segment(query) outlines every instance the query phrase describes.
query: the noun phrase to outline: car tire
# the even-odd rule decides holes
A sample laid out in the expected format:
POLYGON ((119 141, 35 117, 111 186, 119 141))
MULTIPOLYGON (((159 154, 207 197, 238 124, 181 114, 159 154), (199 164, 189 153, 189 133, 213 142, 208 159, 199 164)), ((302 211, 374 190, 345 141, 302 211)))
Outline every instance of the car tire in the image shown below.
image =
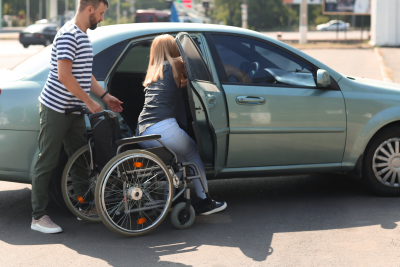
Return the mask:
POLYGON ((52 173, 51 178, 48 189, 48 192, 51 197, 58 206, 64 209, 70 211, 67 207, 63 198, 62 191, 61 182, 62 176, 65 166, 68 161, 68 156, 64 149, 62 148, 57 165, 53 170, 52 173))
POLYGON ((46 47, 52 44, 52 42, 48 39, 46 39, 44 46, 46 47))
POLYGON ((28 48, 29 46, 29 44, 23 44, 24 49, 25 48, 28 48))
POLYGON ((363 162, 363 182, 371 191, 380 196, 393 197, 400 196, 400 126, 393 127, 387 128, 377 134, 369 143, 365 151, 363 162))

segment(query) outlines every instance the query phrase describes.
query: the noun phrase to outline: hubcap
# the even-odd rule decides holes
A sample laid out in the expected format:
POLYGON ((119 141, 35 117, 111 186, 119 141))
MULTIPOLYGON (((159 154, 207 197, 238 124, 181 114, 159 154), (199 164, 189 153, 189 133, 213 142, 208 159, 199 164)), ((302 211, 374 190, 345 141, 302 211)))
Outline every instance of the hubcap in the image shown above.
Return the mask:
POLYGON ((134 200, 138 200, 142 198, 143 193, 141 189, 136 187, 131 187, 133 188, 128 189, 128 195, 127 193, 128 197, 129 197, 134 200))
POLYGON ((380 182, 386 186, 391 187, 400 187, 400 153, 399 149, 400 139, 398 138, 392 138, 383 142, 376 150, 373 159, 373 169, 375 176, 380 182))

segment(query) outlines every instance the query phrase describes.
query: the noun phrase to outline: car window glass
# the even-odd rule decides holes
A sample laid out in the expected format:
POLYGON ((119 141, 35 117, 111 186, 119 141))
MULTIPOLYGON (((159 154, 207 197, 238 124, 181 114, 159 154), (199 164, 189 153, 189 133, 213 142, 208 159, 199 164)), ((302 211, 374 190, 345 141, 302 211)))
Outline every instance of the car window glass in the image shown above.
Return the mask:
POLYGON ((188 35, 185 34, 180 36, 179 41, 185 53, 188 62, 184 62, 189 65, 190 71, 194 77, 190 77, 191 79, 196 80, 207 81, 211 81, 211 80, 208 69, 201 55, 201 53, 196 44, 191 39, 188 35))
POLYGON ((33 33, 38 31, 42 31, 46 26, 38 24, 33 24, 29 26, 22 31, 25 32, 29 32, 33 33))
POLYGON ((138 23, 153 22, 153 15, 136 15, 135 22, 138 23))
POLYGON ((298 58, 276 47, 261 41, 237 36, 217 35, 212 35, 217 51, 220 57, 229 82, 236 83, 284 84, 302 86, 316 86, 314 78, 315 74, 312 66, 304 62, 298 58))
POLYGON ((149 59, 151 43, 150 42, 142 44, 138 45, 137 45, 130 49, 130 50, 123 59, 122 61, 117 68, 116 72, 135 73, 145 73, 147 70, 149 59))
POLYGON ((92 72, 94 77, 99 81, 103 81, 105 78, 109 70, 116 59, 117 57, 125 46, 127 41, 124 41, 113 46, 97 54, 94 58, 93 63, 93 67, 92 72))
POLYGON ((170 18, 168 16, 164 16, 156 15, 157 22, 170 22, 170 18))

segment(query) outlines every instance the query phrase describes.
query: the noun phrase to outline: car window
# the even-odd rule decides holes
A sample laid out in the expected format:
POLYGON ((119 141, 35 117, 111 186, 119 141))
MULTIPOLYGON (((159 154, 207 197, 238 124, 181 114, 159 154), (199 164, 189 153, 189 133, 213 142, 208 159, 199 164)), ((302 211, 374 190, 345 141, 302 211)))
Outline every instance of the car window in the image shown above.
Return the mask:
POLYGON ((216 35, 212 35, 213 40, 221 60, 229 82, 234 83, 248 83, 271 84, 284 84, 300 86, 309 86, 314 87, 316 86, 314 78, 315 74, 313 66, 308 64, 296 57, 281 49, 264 42, 253 39, 238 36, 216 35))
POLYGON ((153 20, 153 15, 136 15, 135 22, 138 23, 153 22, 154 18, 153 20))
POLYGON ((127 42, 128 41, 124 41, 117 44, 97 54, 94 58, 93 63, 93 67, 92 72, 94 77, 99 81, 104 81, 105 78, 109 70, 116 59, 122 50, 125 46, 127 42))
POLYGON ((161 15, 156 15, 157 22, 170 22, 170 18, 169 16, 161 15))
POLYGON ((201 51, 198 47, 198 44, 190 38, 187 34, 184 34, 179 37, 179 41, 185 53, 187 60, 188 61, 184 63, 189 65, 190 73, 194 76, 190 79, 196 80, 207 81, 212 81, 210 76, 209 71, 202 57, 201 51))
POLYGON ((134 73, 145 73, 147 70, 149 59, 150 52, 151 42, 148 42, 132 47, 129 51, 125 56, 122 61, 118 66, 116 70, 116 72, 134 73))
POLYGON ((29 32, 33 33, 35 32, 42 31, 44 27, 45 28, 46 26, 45 25, 37 24, 33 24, 29 26, 22 31, 25 32, 29 32))

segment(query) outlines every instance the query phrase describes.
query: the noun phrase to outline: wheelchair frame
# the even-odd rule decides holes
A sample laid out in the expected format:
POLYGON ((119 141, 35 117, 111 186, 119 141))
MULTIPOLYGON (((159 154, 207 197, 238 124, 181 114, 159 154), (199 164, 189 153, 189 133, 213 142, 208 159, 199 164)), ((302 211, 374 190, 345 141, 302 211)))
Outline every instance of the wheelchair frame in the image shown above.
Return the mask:
MULTIPOLYGON (((141 151, 146 151, 151 153, 158 157, 164 164, 167 168, 172 180, 172 186, 178 189, 180 181, 176 174, 178 172, 182 172, 182 178, 183 187, 179 192, 175 194, 170 202, 172 203, 178 199, 183 193, 185 201, 183 213, 175 212, 171 213, 171 219, 175 227, 182 229, 190 227, 194 220, 194 218, 191 219, 190 225, 187 225, 190 216, 193 216, 194 211, 191 205, 190 190, 188 186, 188 182, 194 179, 199 179, 206 195, 211 204, 211 199, 206 185, 199 169, 195 163, 191 162, 178 162, 176 154, 164 143, 160 139, 162 135, 146 135, 148 136, 129 137, 115 141, 117 148, 116 155, 108 162, 111 162, 117 156, 121 154, 121 150, 125 146, 153 140, 158 141, 161 146, 147 149, 134 150, 128 150, 123 153, 127 153, 132 151, 132 155, 141 151), (173 220, 172 216, 178 216, 178 213, 181 219, 180 224, 178 219, 173 220), (193 171, 193 175, 188 173, 188 168, 193 171)), ((153 200, 150 195, 145 196, 150 200, 150 203, 145 203, 145 207, 136 208, 131 210, 125 200, 129 196, 126 194, 139 194, 139 192, 130 192, 131 189, 125 189, 125 181, 124 184, 123 194, 124 200, 124 213, 131 213, 154 209, 159 207, 163 207, 163 204, 171 205, 164 200, 153 200)), ((94 156, 91 143, 94 143, 93 137, 89 137, 88 141, 90 158, 90 170, 92 174, 96 173, 95 168, 94 156)), ((98 113, 89 115, 89 120, 103 116, 113 118, 117 116, 111 111, 106 110, 98 113)), ((122 177, 120 167, 116 165, 118 178, 122 177)), ((171 209, 170 209, 163 213, 162 221, 171 209)), ((101 181, 105 178, 98 175, 97 182, 101 181)), ((138 169, 131 172, 140 171, 145 171, 145 169, 138 169)), ((180 202, 179 204, 180 210, 182 211, 183 206, 180 202)), ((152 162, 156 162, 157 158, 152 158, 152 162)), ((96 203, 100 203, 100 200, 96 200, 96 203)), ((103 209, 103 207, 97 207, 97 209, 103 209)), ((102 221, 108 226, 104 220, 102 221)), ((77 116, 82 116, 82 113, 77 116)), ((86 114, 88 115, 87 109, 86 114)))

